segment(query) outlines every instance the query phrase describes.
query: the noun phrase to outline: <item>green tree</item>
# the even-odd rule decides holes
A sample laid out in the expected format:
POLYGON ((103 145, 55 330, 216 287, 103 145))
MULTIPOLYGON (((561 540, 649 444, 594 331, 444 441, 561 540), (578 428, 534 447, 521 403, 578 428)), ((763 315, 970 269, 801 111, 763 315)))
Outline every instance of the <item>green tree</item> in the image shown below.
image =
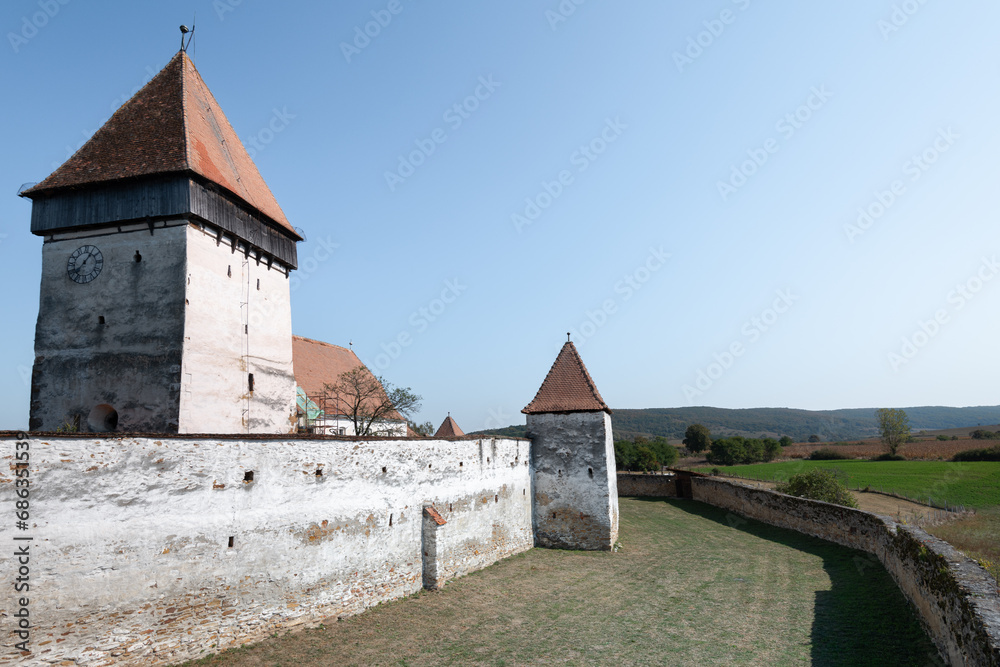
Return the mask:
POLYGON ((692 424, 687 427, 682 443, 690 452, 695 453, 701 452, 709 449, 712 443, 711 437, 709 429, 701 424, 692 424))
POLYGON ((675 446, 669 444, 669 441, 660 435, 650 442, 648 446, 653 452, 657 460, 661 466, 671 466, 675 464, 679 456, 677 449, 675 446))
POLYGON ((910 431, 908 417, 903 409, 881 408, 876 410, 876 417, 881 439, 889 455, 896 456, 903 443, 909 439, 910 431))
POLYGON ((817 435, 814 434, 809 436, 808 441, 810 443, 817 443, 821 441, 821 438, 817 435))
POLYGON ((636 449, 636 458, 635 465, 636 469, 644 471, 653 471, 660 469, 660 464, 652 450, 648 447, 644 445, 639 445, 636 449))
POLYGON ((780 438, 779 443, 782 447, 787 447, 793 444, 792 438, 786 435, 785 435, 780 438))
POLYGON ((413 393, 410 388, 394 387, 380 377, 375 376, 363 365, 339 375, 335 383, 328 383, 324 385, 329 400, 326 410, 351 421, 356 435, 364 437, 377 434, 382 431, 387 420, 399 420, 407 417, 420 408, 422 397, 413 393))
POLYGON ((818 468, 791 476, 788 481, 779 483, 774 489, 778 492, 794 496, 813 499, 845 506, 857 508, 857 501, 846 487, 831 470, 818 468))
POLYGON ((419 424, 413 421, 407 420, 408 426, 419 435, 424 437, 431 436, 436 432, 433 423, 429 421, 419 424))

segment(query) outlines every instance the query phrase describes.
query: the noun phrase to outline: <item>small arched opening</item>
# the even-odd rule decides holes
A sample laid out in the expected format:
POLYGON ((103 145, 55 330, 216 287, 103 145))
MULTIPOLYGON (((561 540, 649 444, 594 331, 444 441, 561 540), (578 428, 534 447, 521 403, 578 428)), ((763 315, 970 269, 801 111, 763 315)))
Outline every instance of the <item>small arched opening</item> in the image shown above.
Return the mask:
POLYGON ((89 427, 92 432, 107 432, 116 430, 118 425, 119 417, 117 412, 110 404, 99 404, 92 409, 88 415, 87 422, 89 427))

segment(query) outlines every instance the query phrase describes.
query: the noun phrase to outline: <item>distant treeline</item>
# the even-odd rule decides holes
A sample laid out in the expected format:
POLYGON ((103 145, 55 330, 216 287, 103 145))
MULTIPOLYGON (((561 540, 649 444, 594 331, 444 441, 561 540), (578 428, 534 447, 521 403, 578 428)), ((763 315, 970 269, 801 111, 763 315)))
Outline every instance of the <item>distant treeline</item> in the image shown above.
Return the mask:
MULTIPOLYGON (((630 440, 638 436, 651 440, 659 436, 680 442, 688 425, 695 423, 703 424, 710 429, 714 437, 739 436, 757 439, 789 436, 796 442, 805 442, 814 434, 820 442, 848 441, 878 436, 874 408, 815 411, 779 408, 728 409, 708 407, 688 407, 684 408, 614 409, 612 416, 615 440, 630 440)), ((955 408, 930 406, 905 408, 913 432, 991 425, 1000 423, 1000 406, 955 408)), ((526 427, 515 425, 504 428, 479 431, 474 434, 526 437, 526 427)))

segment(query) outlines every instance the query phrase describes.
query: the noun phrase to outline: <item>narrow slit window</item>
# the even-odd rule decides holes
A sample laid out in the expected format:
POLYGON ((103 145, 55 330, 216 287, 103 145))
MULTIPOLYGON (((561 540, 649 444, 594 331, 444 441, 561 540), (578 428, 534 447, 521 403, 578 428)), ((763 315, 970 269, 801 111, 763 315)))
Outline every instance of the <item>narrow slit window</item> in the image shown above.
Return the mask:
POLYGON ((252 373, 248 373, 248 389, 251 394, 254 390, 254 374, 252 373))
POLYGON ((244 482, 253 482, 254 480, 254 472, 252 471, 246 471, 244 475, 244 482))
POLYGON ((234 546, 234 536, 229 536, 228 539, 228 548, 233 548, 234 546))
POLYGON ((98 317, 98 321, 101 325, 105 324, 105 317, 102 315, 98 317))

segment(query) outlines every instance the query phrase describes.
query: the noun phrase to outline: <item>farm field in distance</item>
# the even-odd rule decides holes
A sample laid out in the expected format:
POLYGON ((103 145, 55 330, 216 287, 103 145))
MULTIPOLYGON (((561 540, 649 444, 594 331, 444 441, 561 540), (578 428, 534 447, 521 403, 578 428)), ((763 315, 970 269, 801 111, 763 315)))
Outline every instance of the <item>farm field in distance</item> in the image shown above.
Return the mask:
MULTIPOLYGON (((925 460, 947 460, 961 452, 990 446, 990 441, 965 438, 965 439, 941 441, 936 439, 919 439, 915 442, 906 443, 899 453, 908 459, 925 460)), ((885 452, 884 445, 878 440, 863 440, 854 442, 836 443, 795 443, 784 448, 783 456, 789 458, 805 458, 816 450, 830 448, 849 457, 860 458, 873 458, 885 452)))
MULTIPOLYGON (((876 490, 891 492, 919 501, 978 509, 1000 506, 1000 462, 886 461, 844 460, 822 461, 797 460, 789 461, 718 467, 723 474, 768 481, 783 481, 793 474, 816 468, 837 470, 843 473, 845 483, 852 489, 870 487, 876 490)), ((693 469, 698 472, 708 473, 716 466, 701 466, 693 469)))
POLYGON ((690 500, 620 498, 620 551, 614 553, 534 549, 450 582, 441 591, 420 593, 322 627, 269 639, 192 663, 198 665, 311 667, 321 665, 511 665, 530 664, 605 665, 694 664, 717 665, 779 665, 942 664, 910 606, 882 566, 865 553, 730 514, 724 510, 690 500))

